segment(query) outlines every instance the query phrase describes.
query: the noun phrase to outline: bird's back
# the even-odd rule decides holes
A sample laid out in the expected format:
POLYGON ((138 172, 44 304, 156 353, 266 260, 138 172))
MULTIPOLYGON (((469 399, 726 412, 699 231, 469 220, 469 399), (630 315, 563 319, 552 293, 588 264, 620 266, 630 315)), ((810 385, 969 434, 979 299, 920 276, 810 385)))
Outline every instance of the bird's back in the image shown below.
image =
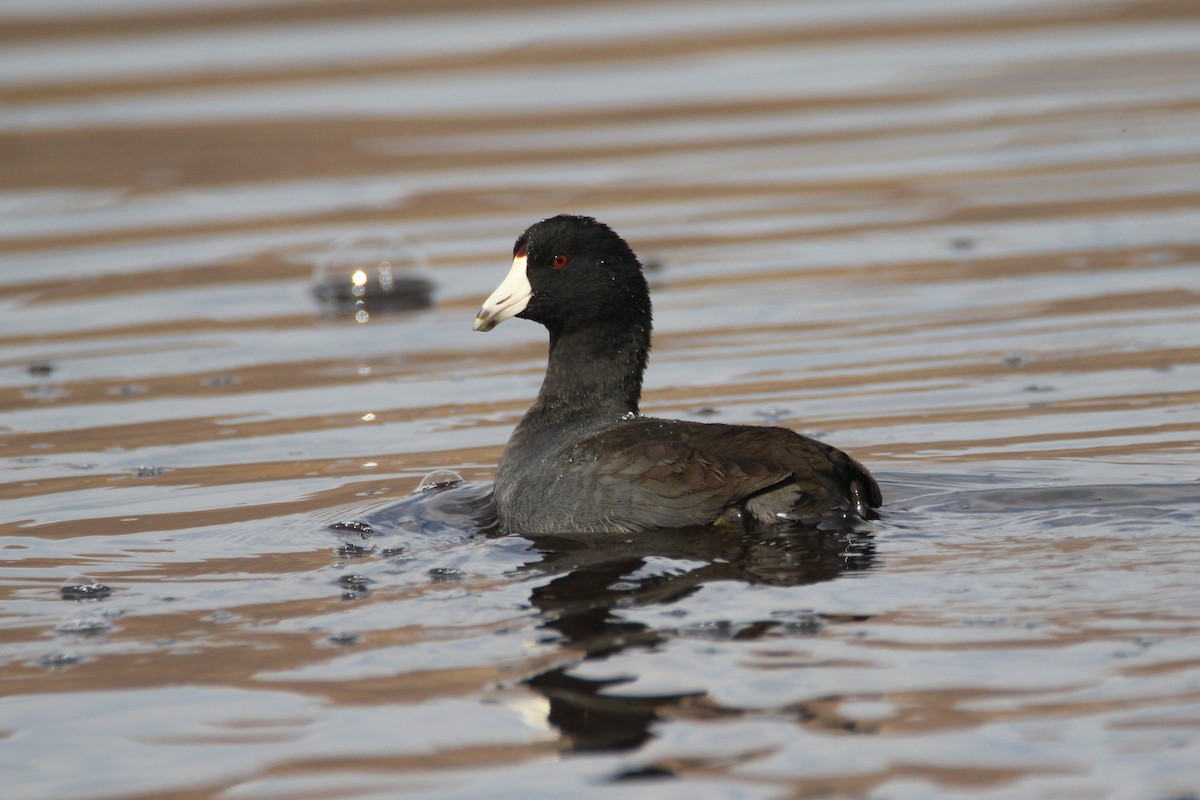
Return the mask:
POLYGON ((783 428, 716 424, 640 417, 607 422, 577 423, 564 430, 517 431, 507 447, 496 477, 496 497, 502 518, 511 532, 546 533, 573 531, 612 533, 713 524, 733 513, 750 524, 769 525, 845 512, 866 516, 882 502, 878 485, 863 466, 840 450, 783 428))

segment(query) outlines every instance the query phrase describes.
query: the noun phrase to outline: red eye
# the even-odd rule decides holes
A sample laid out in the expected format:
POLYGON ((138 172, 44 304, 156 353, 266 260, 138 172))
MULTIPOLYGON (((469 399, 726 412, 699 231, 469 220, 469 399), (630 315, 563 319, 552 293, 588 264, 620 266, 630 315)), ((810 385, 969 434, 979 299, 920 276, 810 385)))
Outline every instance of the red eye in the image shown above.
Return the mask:
POLYGON ((567 255, 561 253, 555 255, 552 260, 553 267, 557 269, 561 269, 567 266, 569 260, 567 255))

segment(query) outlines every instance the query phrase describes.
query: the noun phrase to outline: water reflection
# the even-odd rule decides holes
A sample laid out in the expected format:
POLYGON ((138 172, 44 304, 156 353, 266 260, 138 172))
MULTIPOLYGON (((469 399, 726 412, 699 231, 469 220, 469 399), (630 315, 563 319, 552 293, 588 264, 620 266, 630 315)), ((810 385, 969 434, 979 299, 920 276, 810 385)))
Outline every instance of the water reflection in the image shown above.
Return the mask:
MULTIPOLYGON (((875 544, 869 533, 846 530, 799 529, 767 533, 727 534, 704 528, 643 534, 628 540, 581 540, 562 537, 539 537, 532 539, 541 557, 525 567, 558 575, 551 581, 534 589, 530 601, 545 617, 543 627, 562 636, 567 645, 583 651, 585 660, 603 658, 629 648, 651 648, 681 631, 654 629, 640 622, 623 619, 619 610, 646 605, 670 605, 694 593, 707 582, 733 580, 748 584, 799 585, 831 580, 848 571, 868 570, 875 560, 875 544)), ((604 690, 623 681, 585 679, 572 675, 570 666, 549 670, 529 680, 528 685, 546 697, 550 705, 549 719, 578 751, 637 748, 649 738, 651 725, 659 720, 661 710, 696 695, 611 696, 604 690)), ((812 633, 818 626, 778 619, 765 619, 745 625, 705 624, 704 636, 750 640, 786 628, 788 633, 812 633)))
MULTIPOLYGON (((628 681, 620 679, 591 680, 571 673, 581 661, 603 659, 633 648, 651 649, 675 636, 746 640, 771 635, 810 635, 823 627, 817 618, 778 610, 765 618, 737 624, 719 621, 680 624, 678 628, 653 627, 624 617, 621 611, 651 605, 670 606, 715 581, 734 581, 749 585, 797 586, 832 580, 844 574, 868 570, 877 562, 876 543, 870 531, 845 522, 738 534, 707 527, 647 532, 633 537, 529 536, 531 559, 516 571, 514 578, 540 573, 552 579, 532 582, 529 603, 540 612, 540 628, 551 633, 566 651, 580 652, 580 661, 548 670, 528 679, 525 684, 548 699, 548 721, 559 729, 573 751, 604 751, 637 748, 651 736, 651 728, 664 709, 699 695, 690 693, 614 697, 605 690, 628 681)), ((340 552, 368 553, 360 542, 386 532, 396 532, 428 542, 444 536, 501 536, 488 484, 468 484, 449 473, 439 473, 402 501, 332 528, 348 540, 340 552)))

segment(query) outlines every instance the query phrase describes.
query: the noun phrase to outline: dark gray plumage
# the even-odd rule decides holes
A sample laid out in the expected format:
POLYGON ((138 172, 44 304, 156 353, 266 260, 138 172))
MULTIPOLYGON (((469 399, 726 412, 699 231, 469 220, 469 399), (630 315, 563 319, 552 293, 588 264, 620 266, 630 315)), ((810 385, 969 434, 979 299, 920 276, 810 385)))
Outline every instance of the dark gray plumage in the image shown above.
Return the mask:
POLYGON ((551 334, 547 373, 537 399, 516 428, 501 457, 493 488, 502 527, 514 533, 622 533, 710 524, 773 525, 846 513, 868 516, 882 501, 878 485, 862 465, 838 449, 783 428, 714 424, 640 417, 637 412, 652 327, 649 293, 638 258, 615 232, 592 218, 564 215, 537 222, 515 241, 513 270, 480 311, 474 327, 484 331, 515 315, 542 323, 551 334))

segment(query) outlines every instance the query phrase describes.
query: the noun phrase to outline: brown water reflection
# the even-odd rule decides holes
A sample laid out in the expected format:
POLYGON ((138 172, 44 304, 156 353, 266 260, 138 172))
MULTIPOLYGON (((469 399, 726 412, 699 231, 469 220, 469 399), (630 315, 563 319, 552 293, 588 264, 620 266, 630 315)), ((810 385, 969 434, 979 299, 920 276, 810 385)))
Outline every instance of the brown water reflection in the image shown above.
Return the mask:
POLYGON ((22 1, 0 4, 0 670, 0 763, 8 791, 23 798, 335 798, 561 796, 1180 798, 1200 795, 1200 446, 1200 8, 1185 2, 641 3, 624 9, 558 2, 22 1), (541 382, 542 331, 523 323, 483 338, 469 331, 475 308, 501 275, 513 237, 536 218, 569 210, 605 219, 652 262, 657 330, 643 409, 657 415, 788 425, 831 441, 867 462, 885 485, 885 519, 865 529, 739 540, 703 536, 586 544, 490 536, 486 488, 504 440, 541 382), (317 304, 313 277, 361 242, 394 243, 396 272, 433 280, 434 307, 355 322, 317 304), (113 589, 102 601, 64 601, 60 586, 93 579, 113 589), (411 492, 435 469, 454 469, 469 483, 446 491, 411 492), (375 532, 327 527, 364 518, 375 532))

